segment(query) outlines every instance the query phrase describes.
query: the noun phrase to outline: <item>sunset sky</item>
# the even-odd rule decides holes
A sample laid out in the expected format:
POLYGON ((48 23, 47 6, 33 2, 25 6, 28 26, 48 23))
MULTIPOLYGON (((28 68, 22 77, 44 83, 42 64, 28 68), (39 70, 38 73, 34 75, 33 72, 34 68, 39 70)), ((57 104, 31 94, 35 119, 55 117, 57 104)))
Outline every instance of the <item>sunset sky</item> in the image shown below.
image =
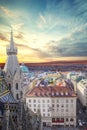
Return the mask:
POLYGON ((7 55, 6 54, 6 48, 9 44, 11 28, 11 25, 13 29, 14 41, 14 42, 18 49, 18 58, 19 62, 42 62, 47 61, 68 60, 87 60, 87 0, 0 0, 0 62, 6 62, 7 55))

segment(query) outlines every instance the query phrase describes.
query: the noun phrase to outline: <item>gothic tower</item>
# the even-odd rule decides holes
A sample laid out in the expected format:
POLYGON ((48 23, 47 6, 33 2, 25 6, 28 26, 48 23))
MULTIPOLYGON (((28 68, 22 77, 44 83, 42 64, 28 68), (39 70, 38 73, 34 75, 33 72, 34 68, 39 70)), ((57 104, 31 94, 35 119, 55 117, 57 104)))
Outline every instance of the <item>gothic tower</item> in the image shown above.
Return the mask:
POLYGON ((13 33, 11 29, 11 33, 10 44, 7 48, 6 53, 7 51, 7 60, 5 65, 4 68, 5 76, 7 77, 5 77, 10 90, 12 91, 10 92, 12 92, 15 99, 19 100, 20 97, 22 92, 21 89, 22 91, 21 86, 21 73, 20 68, 17 57, 17 49, 14 43, 13 37, 13 33))

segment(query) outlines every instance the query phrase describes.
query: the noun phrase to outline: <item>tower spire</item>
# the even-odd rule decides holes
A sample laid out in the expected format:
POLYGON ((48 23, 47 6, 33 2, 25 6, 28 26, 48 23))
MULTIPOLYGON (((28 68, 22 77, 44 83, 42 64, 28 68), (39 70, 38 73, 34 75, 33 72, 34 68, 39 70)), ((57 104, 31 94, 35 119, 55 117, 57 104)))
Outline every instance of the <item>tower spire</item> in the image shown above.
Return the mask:
POLYGON ((11 26, 11 34, 10 43, 10 47, 8 47, 12 50, 14 50, 14 45, 13 34, 13 30, 11 26))
POLYGON ((7 54, 8 56, 7 61, 4 68, 5 71, 10 70, 10 72, 13 76, 15 72, 18 66, 19 66, 17 56, 17 49, 14 44, 13 37, 13 32, 11 28, 11 35, 10 44, 7 48, 7 50, 6 48, 7 54))
POLYGON ((7 55, 14 55, 12 54, 17 55, 17 48, 15 46, 13 38, 13 30, 11 26, 11 33, 10 40, 10 44, 7 48, 7 55))

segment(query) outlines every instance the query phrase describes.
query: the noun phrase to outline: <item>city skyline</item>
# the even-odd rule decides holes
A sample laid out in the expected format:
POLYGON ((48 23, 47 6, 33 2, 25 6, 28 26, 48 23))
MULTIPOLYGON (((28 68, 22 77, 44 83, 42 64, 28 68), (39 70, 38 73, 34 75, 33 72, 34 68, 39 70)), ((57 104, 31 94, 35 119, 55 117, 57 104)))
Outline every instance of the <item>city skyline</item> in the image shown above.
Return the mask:
POLYGON ((46 62, 50 61, 67 60, 87 60, 87 8, 87 1, 85 0, 72 0, 74 1, 68 0, 18 0, 20 1, 14 0, 15 1, 7 0, 2 0, 4 1, 0 1, 0 62, 6 62, 7 57, 6 54, 6 48, 9 44, 10 42, 10 38, 11 26, 13 29, 14 42, 18 49, 18 58, 19 62, 46 62))

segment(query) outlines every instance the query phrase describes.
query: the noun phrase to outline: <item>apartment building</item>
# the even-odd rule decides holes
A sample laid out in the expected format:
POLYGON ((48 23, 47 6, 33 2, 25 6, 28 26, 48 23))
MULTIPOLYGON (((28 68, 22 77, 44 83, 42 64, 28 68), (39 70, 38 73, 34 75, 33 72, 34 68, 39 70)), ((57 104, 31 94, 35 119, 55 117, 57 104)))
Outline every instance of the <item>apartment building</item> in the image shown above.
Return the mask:
POLYGON ((29 109, 30 109, 35 113, 39 112, 38 111, 39 109, 41 116, 41 125, 44 126, 51 126, 62 125, 66 126, 67 125, 71 125, 76 126, 76 100, 77 98, 75 93, 67 86, 61 86, 56 85, 52 86, 43 86, 45 87, 41 86, 35 87, 30 91, 27 93, 26 98, 26 104, 27 104, 29 109))
POLYGON ((87 79, 82 79, 77 85, 77 91, 78 97, 81 102, 83 106, 87 106, 87 79))

